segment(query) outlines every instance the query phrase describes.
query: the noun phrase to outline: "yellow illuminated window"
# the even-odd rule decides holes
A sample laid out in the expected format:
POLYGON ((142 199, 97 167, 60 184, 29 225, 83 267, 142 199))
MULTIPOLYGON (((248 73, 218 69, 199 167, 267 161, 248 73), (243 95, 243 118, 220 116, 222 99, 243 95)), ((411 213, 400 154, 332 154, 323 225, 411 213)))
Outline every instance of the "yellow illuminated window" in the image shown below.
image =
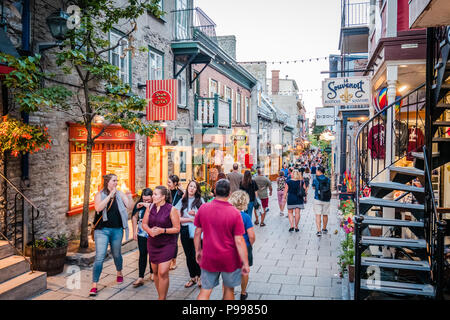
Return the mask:
POLYGON ((161 184, 160 178, 161 162, 161 158, 160 160, 161 155, 159 147, 149 147, 148 150, 148 180, 147 187, 153 188, 152 189, 161 184))
MULTIPOLYGON (((86 156, 83 152, 82 154, 73 153, 71 156, 71 204, 70 204, 72 208, 83 204, 84 186, 85 175, 86 165, 86 156)), ((92 160, 91 178, 90 197, 90 202, 94 201, 95 194, 100 190, 102 181, 102 153, 93 153, 92 160)))
POLYGON ((130 190, 130 151, 111 151, 106 153, 106 174, 115 174, 118 179, 118 185, 117 189, 125 192, 130 190))

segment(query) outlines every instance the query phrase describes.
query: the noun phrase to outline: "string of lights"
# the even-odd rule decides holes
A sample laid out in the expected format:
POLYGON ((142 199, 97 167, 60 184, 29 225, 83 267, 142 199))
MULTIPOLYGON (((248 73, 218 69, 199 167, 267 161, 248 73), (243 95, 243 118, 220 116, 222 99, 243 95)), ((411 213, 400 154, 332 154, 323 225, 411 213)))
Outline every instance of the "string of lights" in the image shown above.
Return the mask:
POLYGON ((326 60, 330 58, 326 56, 325 57, 305 58, 295 60, 275 61, 259 61, 241 62, 238 63, 242 64, 291 64, 303 63, 312 62, 316 62, 322 60, 326 60))
POLYGON ((278 91, 279 94, 293 94, 298 93, 309 92, 322 91, 322 88, 318 88, 314 89, 306 89, 295 91, 289 90, 291 91, 278 91))

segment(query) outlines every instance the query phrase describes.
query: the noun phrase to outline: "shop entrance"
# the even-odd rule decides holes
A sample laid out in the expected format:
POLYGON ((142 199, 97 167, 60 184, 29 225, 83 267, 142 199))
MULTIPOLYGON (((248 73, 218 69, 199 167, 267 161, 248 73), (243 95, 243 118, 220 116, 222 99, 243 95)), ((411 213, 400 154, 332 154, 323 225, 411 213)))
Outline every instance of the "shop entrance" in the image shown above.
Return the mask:
POLYGON ((148 175, 147 186, 153 189, 154 188, 159 185, 167 185, 167 182, 169 175, 174 174, 180 178, 180 185, 183 190, 186 188, 188 183, 192 177, 192 151, 190 147, 178 146, 161 146, 159 147, 149 147, 148 160, 148 175))

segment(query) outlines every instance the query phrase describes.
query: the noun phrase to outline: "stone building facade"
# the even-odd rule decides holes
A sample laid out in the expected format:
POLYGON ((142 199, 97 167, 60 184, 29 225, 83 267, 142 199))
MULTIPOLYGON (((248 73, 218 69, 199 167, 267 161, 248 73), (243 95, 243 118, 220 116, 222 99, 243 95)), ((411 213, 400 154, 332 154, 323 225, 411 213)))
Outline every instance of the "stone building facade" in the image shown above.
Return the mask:
MULTIPOLYGON (((21 159, 8 156, 6 163, 7 178, 11 180, 40 210, 40 216, 36 223, 37 236, 54 235, 64 233, 74 237, 80 234, 81 214, 68 215, 70 208, 70 154, 71 144, 69 137, 69 123, 75 121, 63 112, 38 112, 31 114, 29 118, 30 124, 45 124, 52 139, 51 149, 32 154, 29 158, 29 178, 25 180, 21 179, 22 174, 21 159)), ((163 56, 163 79, 173 78, 173 65, 174 59, 171 48, 173 27, 171 11, 175 9, 175 0, 165 0, 163 10, 167 14, 161 18, 157 18, 147 12, 138 19, 133 45, 137 48, 143 47, 155 50, 163 56)), ((48 29, 46 19, 52 12, 59 9, 59 3, 51 3, 47 1, 35 0, 30 3, 31 20, 30 29, 31 50, 36 54, 39 43, 55 42, 48 29)), ((137 193, 146 186, 147 158, 147 138, 137 135, 133 144, 134 152, 134 185, 130 187, 137 193)), ((141 52, 137 49, 135 55, 131 59, 130 82, 133 92, 145 98, 145 88, 140 88, 139 84, 144 84, 149 77, 149 52, 141 52)), ((186 84, 187 104, 182 108, 178 108, 177 121, 167 121, 166 135, 169 145, 174 135, 175 128, 185 128, 190 131, 193 121, 193 94, 186 84)), ((54 48, 41 53, 44 70, 57 73, 56 79, 70 88, 74 84, 79 83, 75 75, 65 76, 56 68, 54 53, 60 49, 54 48)), ((115 29, 119 32, 127 32, 127 25, 119 26, 115 29)), ((16 39, 12 43, 21 43, 16 39)))

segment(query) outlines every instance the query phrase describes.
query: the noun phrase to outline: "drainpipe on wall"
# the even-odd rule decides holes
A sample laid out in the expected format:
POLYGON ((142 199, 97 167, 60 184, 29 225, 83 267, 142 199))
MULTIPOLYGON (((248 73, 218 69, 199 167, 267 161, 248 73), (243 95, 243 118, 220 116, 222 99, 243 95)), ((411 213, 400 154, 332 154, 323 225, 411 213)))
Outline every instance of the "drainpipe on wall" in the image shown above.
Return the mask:
MULTIPOLYGON (((22 19, 22 49, 25 53, 30 51, 30 0, 23 0, 22 19)), ((29 153, 27 153, 22 156, 21 160, 21 164, 22 180, 28 188, 29 184, 29 153)), ((22 120, 23 118, 24 123, 29 124, 29 114, 25 112, 21 112, 22 120)))

